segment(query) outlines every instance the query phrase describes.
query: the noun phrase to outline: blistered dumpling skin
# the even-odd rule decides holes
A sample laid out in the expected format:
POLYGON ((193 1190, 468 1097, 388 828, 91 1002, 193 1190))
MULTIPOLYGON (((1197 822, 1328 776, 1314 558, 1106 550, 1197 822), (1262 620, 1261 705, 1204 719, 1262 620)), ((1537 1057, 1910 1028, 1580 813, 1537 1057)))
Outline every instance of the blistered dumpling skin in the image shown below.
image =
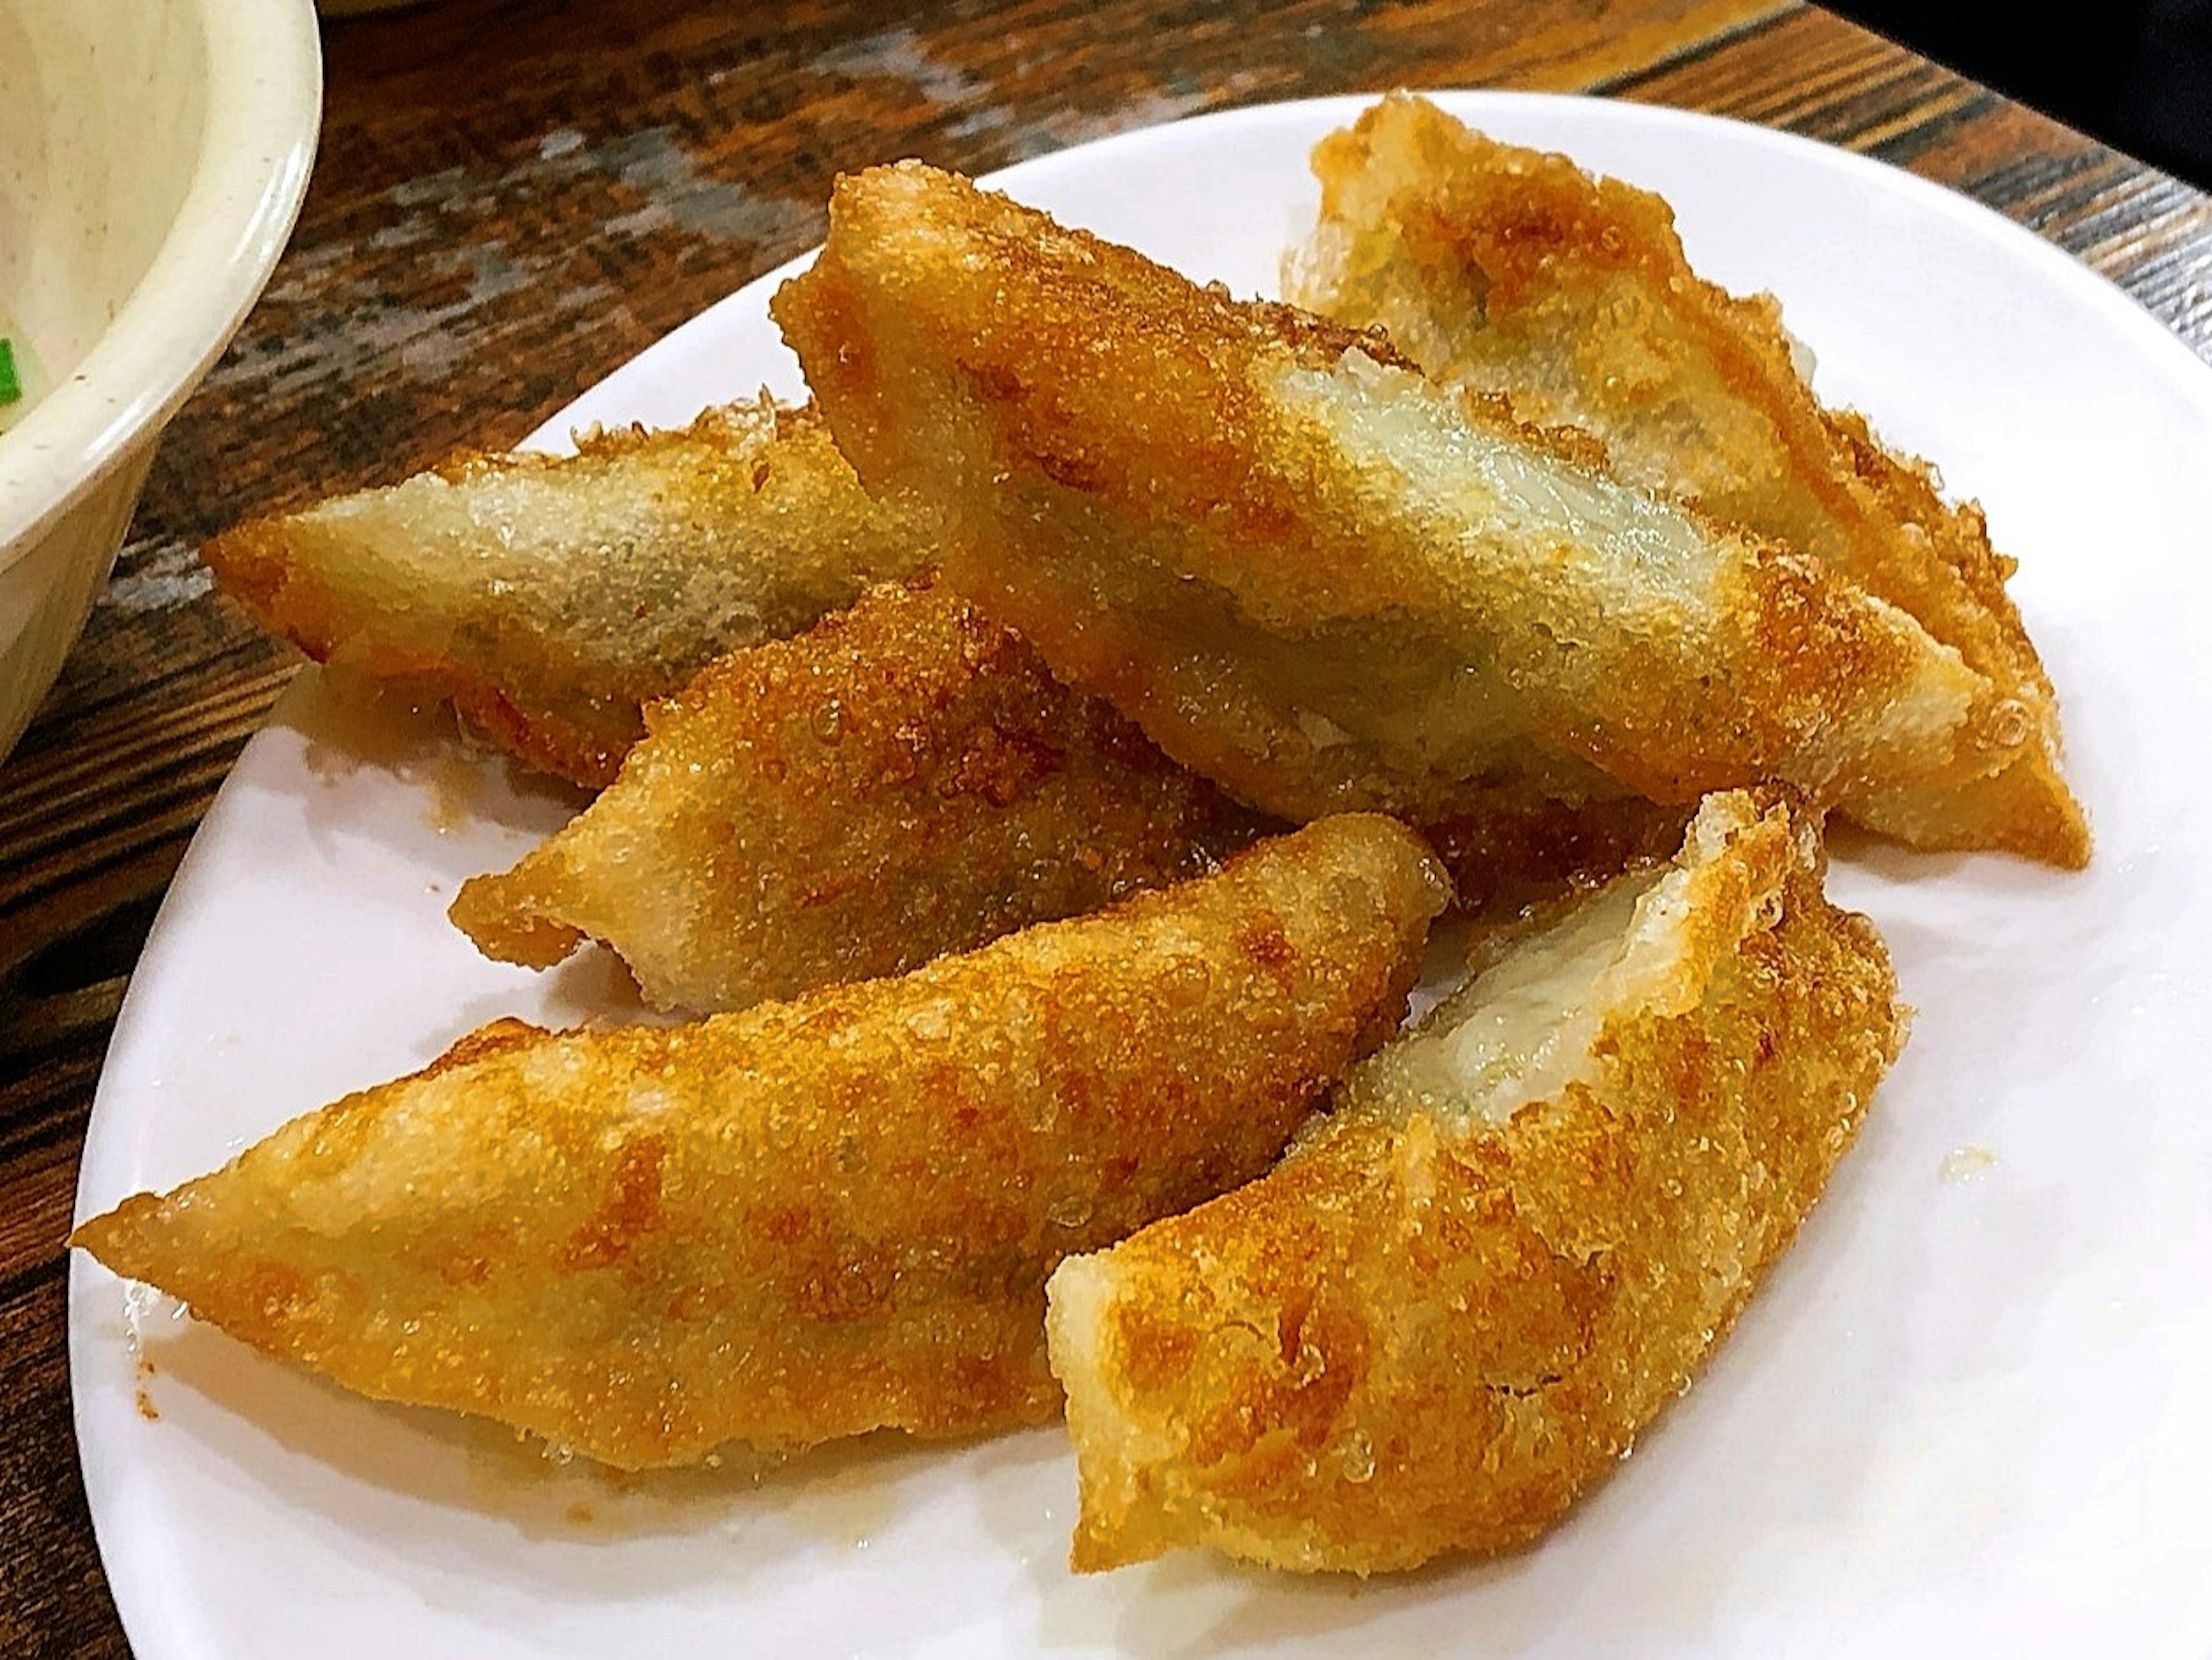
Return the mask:
POLYGON ((1316 149, 1322 212, 1310 242, 1285 265, 1289 297, 1353 327, 1379 326, 1433 379, 1479 392, 1507 395, 1523 419, 1585 429, 1603 442, 1621 477, 1658 492, 1695 499, 1709 515, 1796 550, 1914 618, 1983 678, 1946 774, 1860 793, 1847 807, 1860 822, 1921 848, 1999 848, 2068 867, 2087 862, 2087 822, 2061 775, 2057 699, 2005 585, 2014 563, 1992 550, 1980 510, 1945 502, 1926 465, 1886 450, 1859 415, 1826 410, 1809 389, 1771 297, 1739 298, 1698 277, 1686 260, 1669 208, 1657 196, 1583 172, 1566 157, 1499 143, 1468 129, 1419 96, 1388 97, 1316 149))
POLYGON ((683 431, 618 430, 583 435, 574 456, 501 455, 467 458, 403 482, 239 526, 203 550, 218 581, 266 627, 313 656, 452 703, 477 732, 526 763, 592 788, 606 785, 642 729, 641 705, 674 692, 716 655, 795 633, 854 599, 866 582, 913 574, 927 556, 902 523, 867 498, 813 410, 781 409, 765 401, 709 410, 683 431))
POLYGON ((969 1434, 1050 1416, 1060 1398, 1043 1357, 1043 1283, 1054 1265, 1258 1175, 1345 1069, 1396 1027, 1444 890, 1427 848, 1391 820, 1346 816, 1257 846, 1214 873, 1081 920, 1037 927, 901 977, 840 987, 681 1027, 545 1032, 510 1020, 483 1029, 422 1073, 350 1096, 281 1128, 223 1169, 161 1197, 140 1194, 77 1230, 73 1241, 119 1274, 155 1284, 231 1335, 372 1396, 479 1414, 623 1468, 691 1463, 733 1438, 783 1450, 889 1426, 933 1437, 969 1434))
POLYGON ((653 1003, 705 1012, 796 994, 825 983, 902 973, 947 952, 969 950, 1027 924, 1074 915, 1205 871, 1261 832, 1266 822, 1168 758, 1103 701, 1063 687, 1024 641, 936 585, 882 585, 802 635, 720 659, 672 698, 647 706, 647 736, 629 753, 616 781, 567 826, 507 872, 471 879, 457 897, 452 916, 490 956, 544 967, 589 935, 623 956, 653 1003))
POLYGON ((1904 1036, 1890 966, 1871 927, 1824 900, 1817 829, 1788 807, 1733 793, 1705 802, 1674 864, 1629 873, 1498 942, 1471 985, 1352 1072, 1336 1103, 1261 1181, 1060 1267, 1049 1285, 1050 1358, 1066 1392, 1081 1481, 1074 1566, 1104 1569, 1194 1546, 1300 1572, 1405 1570, 1447 1552, 1492 1552, 1527 1542, 1553 1523, 1692 1377, 1816 1199, 1904 1036))
POLYGON ((1285 307, 1240 302, 951 176, 908 162, 839 180, 823 255, 773 302, 842 446, 868 486, 939 525, 946 581, 1030 639, 1063 678, 1113 701, 1171 755, 1261 808, 1297 820, 1348 807, 1395 812, 1425 825, 1640 800, 1680 808, 1707 791, 1780 777, 1825 802, 1857 801, 1947 771, 1986 682, 1907 614, 1825 568, 1614 477, 1591 440, 1518 423, 1501 404, 1434 387, 1384 344, 1285 307))

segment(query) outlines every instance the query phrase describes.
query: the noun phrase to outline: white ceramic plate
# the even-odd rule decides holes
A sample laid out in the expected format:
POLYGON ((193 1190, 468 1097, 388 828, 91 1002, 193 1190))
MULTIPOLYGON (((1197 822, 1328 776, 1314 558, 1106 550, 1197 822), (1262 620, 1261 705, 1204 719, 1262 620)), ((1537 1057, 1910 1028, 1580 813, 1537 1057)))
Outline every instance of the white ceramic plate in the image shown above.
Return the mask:
MULTIPOLYGON (((1820 359, 1819 383, 1984 502, 2064 702, 2076 779, 2100 837, 2093 871, 2063 877, 2001 859, 1855 852, 1834 886, 1881 922, 1919 1019, 1912 1042, 1812 1223, 1701 1381, 1554 1535, 1522 1556, 1377 1583, 1294 1582, 1191 1558, 1082 1580, 1062 1567, 1075 1485, 1060 1435, 1048 1429, 952 1450, 877 1442, 824 1454, 757 1487, 727 1472, 612 1483, 441 1415, 365 1404, 185 1323, 80 1257, 72 1286, 72 1347, 87 1484, 117 1602, 145 1660, 272 1656, 1208 1652, 1723 1655, 2206 1653, 2212 1640, 2212 1114, 2203 1098, 2212 922, 2203 874, 2212 660, 2212 374, 2113 289, 1980 207, 1878 165, 1764 131, 1631 105, 1477 93, 1443 101, 1504 137, 1550 146, 1669 195, 1698 265, 1734 289, 1771 288, 1820 359)), ((79 1212, 200 1173, 297 1111, 416 1066, 498 1013, 565 1021, 620 999, 589 960, 542 979, 483 963, 441 915, 459 879, 507 862, 570 808, 397 721, 349 710, 307 680, 242 756, 181 868, 133 982, 94 1110, 79 1212)), ((1313 211, 1305 153, 1361 100, 1242 111, 1117 138, 1017 167, 999 181, 1014 193, 1239 291, 1272 289, 1279 253, 1313 211)), ((800 383, 763 312, 774 277, 738 293, 641 357, 556 421, 681 421, 710 399, 800 383)))

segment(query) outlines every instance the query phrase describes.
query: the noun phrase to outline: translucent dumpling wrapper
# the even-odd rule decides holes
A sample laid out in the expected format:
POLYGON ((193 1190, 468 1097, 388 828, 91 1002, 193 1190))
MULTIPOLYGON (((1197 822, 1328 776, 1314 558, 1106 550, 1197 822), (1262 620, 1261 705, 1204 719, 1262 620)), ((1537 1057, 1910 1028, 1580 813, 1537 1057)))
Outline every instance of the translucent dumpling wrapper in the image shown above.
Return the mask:
POLYGON ((452 704, 477 733, 526 763, 591 788, 606 785, 643 729, 641 706, 673 692, 717 655, 795 633, 854 599, 866 582, 913 574, 928 554, 902 520, 870 501, 812 410, 780 408, 767 400, 709 410, 681 431, 623 429, 583 434, 575 454, 468 456, 396 485, 359 492, 234 528, 203 550, 218 581, 267 628, 315 658, 452 704))
POLYGON ((1620 476, 1796 550, 1911 616, 1982 677, 1949 775, 1856 794, 1846 808, 1860 822, 1923 848, 1999 848, 2069 867, 2087 860, 2087 825, 2061 773, 2058 709, 2048 677, 2005 585, 2014 562, 1993 550, 1979 508, 1945 502, 1929 465, 1885 448, 1861 415, 1825 408, 1806 383, 1806 353, 1785 331, 1771 296, 1738 297, 1699 277, 1687 262, 1668 204, 1654 194, 1582 171, 1568 158, 1492 141, 1416 95, 1389 97, 1316 149, 1322 209, 1314 235, 1285 265, 1288 297, 1354 327, 1376 326, 1439 383, 1508 398, 1522 419, 1577 427, 1601 440, 1620 476))

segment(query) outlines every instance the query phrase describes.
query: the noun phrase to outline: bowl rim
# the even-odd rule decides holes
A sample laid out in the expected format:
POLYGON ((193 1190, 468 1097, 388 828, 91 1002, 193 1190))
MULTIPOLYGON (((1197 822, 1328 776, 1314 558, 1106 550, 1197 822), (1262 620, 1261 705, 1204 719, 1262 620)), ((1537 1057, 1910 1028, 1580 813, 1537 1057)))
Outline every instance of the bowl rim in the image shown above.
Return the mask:
POLYGON ((41 544, 45 531, 119 466, 140 437, 165 425, 228 344, 263 291, 295 222, 314 157, 322 106, 321 43, 313 0, 192 0, 206 45, 209 88, 199 159, 167 232, 124 305, 66 379, 48 389, 0 440, 0 571, 13 566, 41 544))

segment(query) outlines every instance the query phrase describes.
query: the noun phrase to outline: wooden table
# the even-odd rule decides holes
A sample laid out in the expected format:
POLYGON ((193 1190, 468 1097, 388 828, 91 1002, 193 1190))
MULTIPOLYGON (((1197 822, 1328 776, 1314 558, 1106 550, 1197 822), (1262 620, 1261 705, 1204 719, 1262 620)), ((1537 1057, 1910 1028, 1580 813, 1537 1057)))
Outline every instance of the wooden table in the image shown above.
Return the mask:
POLYGON ((708 302, 819 240, 829 182, 839 170, 913 153, 974 173, 1106 133, 1237 103, 1402 86, 1565 88, 1725 112, 1865 151, 1961 190, 2040 233, 2118 282, 2200 353, 2212 359, 2212 199, 1814 8, 1766 0, 1431 0, 1386 9, 1342 0, 1195 4, 1189 0, 936 0, 895 11, 851 0, 781 0, 745 8, 651 0, 449 0, 422 10, 327 25, 327 119, 318 172, 294 244, 236 344, 171 429, 112 581, 40 715, 0 775, 0 1654, 123 1654, 78 1477, 65 1365, 65 1238, 88 1105, 120 996, 171 874, 219 783, 296 666, 210 587, 193 550, 230 521, 410 472, 459 446, 502 447, 708 302))

